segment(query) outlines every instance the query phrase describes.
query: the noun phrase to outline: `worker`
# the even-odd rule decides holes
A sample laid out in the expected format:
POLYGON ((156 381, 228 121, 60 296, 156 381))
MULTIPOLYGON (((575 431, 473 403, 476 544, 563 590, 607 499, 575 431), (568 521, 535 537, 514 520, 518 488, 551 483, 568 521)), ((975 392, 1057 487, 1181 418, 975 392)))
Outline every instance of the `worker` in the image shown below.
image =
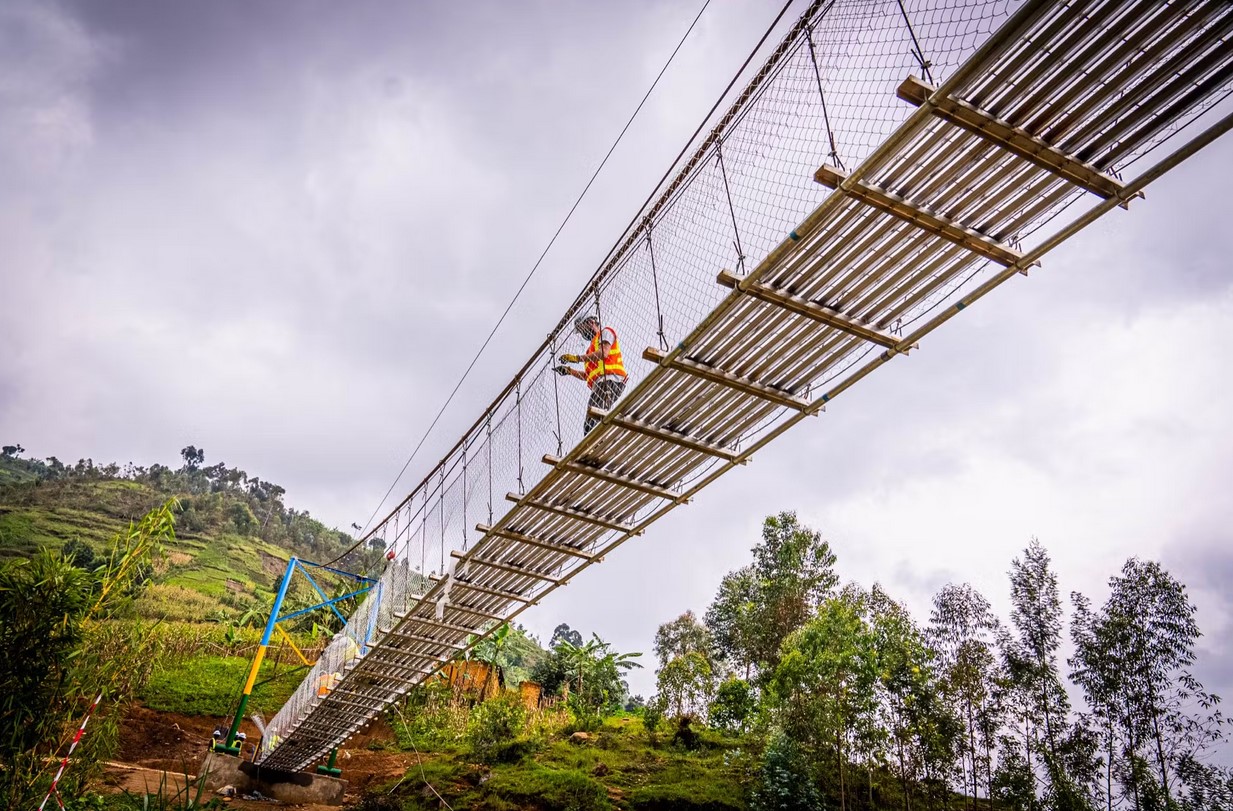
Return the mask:
POLYGON ((616 403, 625 388, 627 377, 624 367, 620 345, 615 331, 610 327, 601 328, 600 320, 594 315, 582 315, 574 321, 575 329, 583 339, 590 342, 584 355, 562 354, 560 360, 562 364, 582 363, 584 369, 580 370, 564 365, 555 366, 555 371, 562 376, 572 376, 585 381, 592 391, 584 423, 584 435, 590 432, 600 420, 589 414, 591 408, 607 411, 616 403))
POLYGON ((336 672, 324 673, 317 679, 316 691, 318 697, 323 698, 330 693, 341 679, 341 673, 336 672))

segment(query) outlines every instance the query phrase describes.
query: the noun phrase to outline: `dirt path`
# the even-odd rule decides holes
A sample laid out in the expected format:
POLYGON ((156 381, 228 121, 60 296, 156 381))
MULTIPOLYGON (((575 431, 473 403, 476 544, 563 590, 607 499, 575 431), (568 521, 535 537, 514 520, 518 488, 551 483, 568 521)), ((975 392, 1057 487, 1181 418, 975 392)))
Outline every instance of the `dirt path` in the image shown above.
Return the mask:
MULTIPOLYGON (((135 705, 130 711, 121 732, 116 760, 106 766, 104 789, 137 793, 156 792, 162 784, 173 792, 182 791, 186 773, 192 779, 206 754, 213 730, 218 726, 226 725, 229 719, 159 712, 135 705)), ((396 741, 393 732, 384 722, 378 722, 352 740, 351 746, 340 751, 337 763, 349 785, 347 804, 356 802, 364 791, 397 781, 417 762, 416 755, 385 749, 396 741)), ((273 801, 255 802, 236 799, 229 804, 237 808, 271 808, 273 801)), ((259 738, 259 731, 247 720, 241 727, 253 742, 259 738)), ((313 811, 324 811, 328 806, 294 806, 313 811)))
MULTIPOLYGON (((187 776, 110 761, 105 767, 104 778, 104 788, 116 793, 126 791, 137 795, 163 792, 163 797, 176 796, 184 791, 187 776)), ((339 811, 335 806, 308 804, 285 806, 274 801, 253 801, 237 798, 222 798, 228 807, 245 811, 270 810, 274 806, 297 809, 297 811, 339 811)), ((189 797, 195 796, 196 788, 193 782, 195 776, 187 775, 189 797)), ((212 798, 203 796, 203 802, 212 798)), ((348 803, 355 798, 348 797, 348 803)), ((180 803, 171 803, 176 807, 180 803)))

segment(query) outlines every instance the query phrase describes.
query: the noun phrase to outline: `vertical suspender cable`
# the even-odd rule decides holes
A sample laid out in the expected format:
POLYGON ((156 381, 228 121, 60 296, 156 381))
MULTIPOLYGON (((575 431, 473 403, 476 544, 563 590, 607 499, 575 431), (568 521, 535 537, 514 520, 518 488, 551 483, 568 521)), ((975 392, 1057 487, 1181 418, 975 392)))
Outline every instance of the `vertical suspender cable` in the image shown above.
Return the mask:
POLYGON ((424 491, 424 503, 421 530, 421 560, 420 573, 423 575, 427 573, 426 564, 427 531, 426 526, 429 513, 428 504, 428 492, 426 488, 424 491))
POLYGON ((523 480, 522 437, 522 409, 521 386, 522 381, 519 377, 516 388, 516 408, 517 438, 517 482, 520 495, 525 493, 523 480))
POLYGON ((836 143, 830 121, 822 82, 818 65, 816 52, 813 40, 814 27, 810 26, 806 32, 806 38, 809 49, 820 96, 822 112, 830 148, 830 156, 837 166, 846 171, 846 167, 839 156, 836 143))
POLYGON ((744 274, 745 255, 741 244, 739 228, 730 191, 726 169, 722 154, 722 140, 718 140, 716 144, 717 161, 720 168, 730 214, 734 228, 735 239, 734 243, 737 253, 738 272, 744 274))
POLYGON ((905 23, 913 45, 913 54, 916 58, 920 66, 925 78, 931 85, 936 83, 930 71, 930 62, 926 60, 902 0, 897 0, 900 11, 905 23))
POLYGON ((657 271, 653 243, 653 225, 649 216, 645 223, 644 229, 646 236, 646 244, 648 249, 652 273, 653 287, 657 317, 658 335, 661 349, 666 351, 668 347, 664 328, 664 324, 657 278, 657 271))
POLYGON ((491 525, 493 521, 493 480, 492 457, 491 420, 491 416, 489 416, 485 426, 486 438, 487 462, 488 498, 488 524, 491 525))
MULTIPOLYGON (((559 375, 554 372, 552 374, 556 414, 556 426, 557 456, 560 457, 563 453, 563 441, 560 406, 559 383, 559 375)), ((552 368, 556 362, 556 347, 555 336, 550 336, 549 351, 549 367, 552 368)))

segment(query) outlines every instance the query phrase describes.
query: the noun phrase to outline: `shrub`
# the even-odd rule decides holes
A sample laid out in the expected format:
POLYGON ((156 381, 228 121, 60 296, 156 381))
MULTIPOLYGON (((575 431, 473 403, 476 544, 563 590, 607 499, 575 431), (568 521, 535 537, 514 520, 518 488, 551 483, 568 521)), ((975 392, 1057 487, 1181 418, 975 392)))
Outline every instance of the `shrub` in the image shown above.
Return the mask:
POLYGON ((467 730, 467 740, 476 758, 485 762, 497 762, 513 756, 509 746, 518 741, 525 729, 527 718, 527 711, 519 696, 511 692, 505 692, 473 708, 467 730))
POLYGON ((691 751, 699 748, 701 741, 699 733, 693 728, 694 718, 690 715, 680 715, 675 720, 677 726, 673 734, 672 743, 691 751))
POLYGON ((760 780, 752 795, 750 807, 755 811, 810 811, 822 807, 822 800, 810 774, 806 761, 798 746, 784 734, 780 733, 771 738, 764 755, 759 776, 760 780))
POLYGON ((597 709, 571 695, 569 701, 570 719, 563 731, 568 734, 579 731, 591 733, 598 731, 603 726, 603 717, 597 709))
POLYGON ((747 681, 737 678, 728 678, 720 684, 709 709, 709 722, 711 726, 732 733, 742 733, 747 729, 748 721, 756 706, 755 696, 747 681))
POLYGON ((642 711, 643 722, 649 743, 653 746, 658 745, 657 733, 665 712, 665 703, 661 697, 656 695, 645 706, 642 711))

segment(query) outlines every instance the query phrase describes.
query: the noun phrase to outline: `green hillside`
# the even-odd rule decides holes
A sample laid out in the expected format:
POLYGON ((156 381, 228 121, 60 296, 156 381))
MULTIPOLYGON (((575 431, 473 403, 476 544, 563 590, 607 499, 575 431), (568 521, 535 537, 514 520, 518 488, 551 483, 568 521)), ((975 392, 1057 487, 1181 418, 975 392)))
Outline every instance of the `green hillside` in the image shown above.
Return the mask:
MULTIPOLYGON (((0 560, 29 556, 41 547, 65 550, 86 560, 102 553, 115 534, 156 506, 173 497, 179 500, 175 540, 155 567, 136 610, 143 617, 191 621, 236 619, 253 610, 263 614, 271 603, 275 587, 290 555, 327 562, 350 548, 355 539, 283 504, 284 488, 222 464, 204 468, 204 453, 192 446, 183 450, 184 466, 174 470, 165 466, 99 465, 88 459, 68 467, 53 457, 45 460, 24 458, 20 445, 6 446, 0 458, 0 560)), ((379 547, 353 551, 341 560, 342 567, 362 572, 379 560, 383 550, 379 547)))
MULTIPOLYGON (((966 583, 943 585, 922 620, 880 586, 843 582, 835 552, 821 533, 784 511, 767 517, 747 564, 724 575, 704 615, 689 611, 657 628, 653 663, 561 623, 544 648, 521 629, 501 626, 467 654, 504 670, 507 687, 531 679, 543 689, 495 691, 485 697, 441 678, 417 686, 386 712, 382 734, 350 744, 344 771, 372 788, 359 802, 368 811, 409 811, 446 807, 517 811, 690 809, 720 811, 838 808, 842 811, 881 811, 900 808, 1085 811, 1147 797, 1136 807, 1206 811, 1233 789, 1233 773, 1201 759, 1226 742, 1226 720, 1192 672, 1200 632, 1184 585, 1159 564, 1130 557, 1109 580, 1109 597, 1100 605, 1075 592, 1069 618, 1049 552, 1034 538, 1009 565, 1010 617, 1000 618, 987 598, 966 583), (642 666, 655 667, 656 694, 630 697, 626 675, 642 666), (1063 664, 1058 652, 1068 631, 1076 652, 1063 664), (1148 738, 1143 730, 1180 730, 1148 738)), ((115 749, 98 730, 117 729, 122 714, 139 742, 170 726, 197 730, 184 753, 197 757, 211 729, 233 712, 279 577, 292 554, 362 572, 383 561, 381 543, 352 551, 353 538, 283 504, 283 488, 222 464, 206 467, 200 449, 184 448, 180 469, 29 460, 18 445, 0 452, 0 636, 8 655, 0 665, 0 725, 32 739, 0 744, 0 808, 6 782, 22 808, 44 787, 40 771, 81 717, 83 702, 106 690, 119 699, 93 724, 92 750, 75 757, 101 764, 115 749), (138 565, 116 568, 114 547, 145 549, 138 565)), ((263 661, 245 723, 277 711, 340 622, 327 611, 285 623, 299 650, 279 641, 263 661)), ((285 606, 291 610, 319 602, 313 586, 297 576, 285 606)), ((159 763, 167 754, 155 745, 144 750, 159 763)), ((322 579, 326 591, 349 585, 322 579)))

